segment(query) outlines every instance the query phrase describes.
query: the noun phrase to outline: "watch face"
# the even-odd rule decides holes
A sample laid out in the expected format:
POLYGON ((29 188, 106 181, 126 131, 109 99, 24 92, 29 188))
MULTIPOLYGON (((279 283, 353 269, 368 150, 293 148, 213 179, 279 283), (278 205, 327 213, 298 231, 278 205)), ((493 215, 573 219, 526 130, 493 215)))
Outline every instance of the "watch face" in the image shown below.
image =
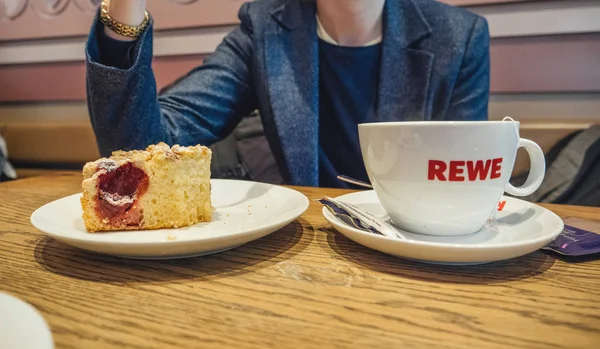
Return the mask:
POLYGON ((54 17, 58 15, 63 12, 66 8, 70 0, 31 0, 32 4, 32 8, 34 12, 41 16, 46 17, 54 17))
POLYGON ((26 7, 28 0, 0 0, 0 19, 5 20, 12 20, 16 18, 22 14, 26 7))

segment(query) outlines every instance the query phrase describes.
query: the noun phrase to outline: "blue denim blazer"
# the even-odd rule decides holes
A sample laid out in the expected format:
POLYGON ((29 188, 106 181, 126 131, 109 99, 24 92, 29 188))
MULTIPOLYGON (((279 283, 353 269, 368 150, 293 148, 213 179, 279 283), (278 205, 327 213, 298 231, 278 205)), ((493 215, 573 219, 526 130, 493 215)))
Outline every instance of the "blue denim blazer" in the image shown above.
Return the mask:
MULTIPOLYGON (((258 0, 243 4, 239 12, 240 23, 224 40, 205 62, 158 94, 152 68, 152 24, 145 30, 132 49, 130 68, 121 69, 101 64, 96 32, 103 29, 97 18, 91 29, 86 47, 87 69, 87 98, 90 116, 101 154, 105 156, 115 149, 139 149, 161 141, 171 144, 211 144, 227 136, 244 116, 257 109, 261 114, 266 137, 287 184, 318 186, 318 145, 319 89, 318 38, 316 32, 316 6, 314 1, 300 0, 258 0)), ((381 121, 450 120, 486 120, 489 94, 489 32, 485 19, 467 11, 430 0, 387 0, 384 9, 381 65, 377 117, 381 121)))

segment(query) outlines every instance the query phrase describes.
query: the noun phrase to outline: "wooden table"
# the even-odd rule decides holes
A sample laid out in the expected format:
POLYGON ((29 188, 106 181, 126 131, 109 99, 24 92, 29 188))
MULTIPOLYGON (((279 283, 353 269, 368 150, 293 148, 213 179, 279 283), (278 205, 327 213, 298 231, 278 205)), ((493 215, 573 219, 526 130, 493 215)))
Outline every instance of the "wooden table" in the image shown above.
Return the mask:
MULTIPOLYGON (((336 233, 321 216, 319 205, 315 202, 300 219, 274 234, 231 251, 205 257, 167 261, 132 261, 84 252, 43 236, 29 222, 30 213, 43 204, 79 191, 81 175, 66 173, 0 184, 0 289, 33 304, 49 322, 57 348, 189 348, 212 347, 257 348, 478 348, 600 348, 600 260, 577 263, 562 261, 547 253, 538 252, 515 260, 474 267, 442 267, 409 262, 367 249, 336 233)), ((600 219, 600 209, 548 205, 557 215, 600 219)), ((338 190, 299 188, 311 199, 344 193, 338 190)))

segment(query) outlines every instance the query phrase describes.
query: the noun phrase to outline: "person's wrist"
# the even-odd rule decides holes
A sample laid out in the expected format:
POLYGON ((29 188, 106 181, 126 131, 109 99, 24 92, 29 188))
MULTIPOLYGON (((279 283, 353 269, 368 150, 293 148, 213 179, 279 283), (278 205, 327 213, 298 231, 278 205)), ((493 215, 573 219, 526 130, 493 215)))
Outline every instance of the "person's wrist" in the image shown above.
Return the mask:
POLYGON ((135 27, 140 25, 144 22, 145 16, 146 4, 146 0, 104 0, 108 5, 108 13, 114 20, 125 25, 135 27))
POLYGON ((144 29, 147 24, 147 14, 145 8, 146 4, 146 0, 104 0, 101 5, 102 9, 101 19, 104 24, 104 31, 107 36, 114 39, 122 41, 131 41, 135 40, 141 31, 137 28, 144 29))

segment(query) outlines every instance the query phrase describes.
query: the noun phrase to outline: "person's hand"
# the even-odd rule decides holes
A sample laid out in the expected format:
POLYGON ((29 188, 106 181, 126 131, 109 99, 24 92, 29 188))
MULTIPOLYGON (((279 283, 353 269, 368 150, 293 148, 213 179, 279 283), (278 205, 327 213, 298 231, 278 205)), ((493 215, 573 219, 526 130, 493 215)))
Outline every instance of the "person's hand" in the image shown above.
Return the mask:
MULTIPOLYGON (((145 14, 147 0, 108 0, 108 12, 111 18, 122 24, 130 26, 138 26, 143 23, 145 14)), ((132 41, 136 39, 121 35, 105 27, 105 31, 106 35, 117 40, 128 41, 132 41)))

